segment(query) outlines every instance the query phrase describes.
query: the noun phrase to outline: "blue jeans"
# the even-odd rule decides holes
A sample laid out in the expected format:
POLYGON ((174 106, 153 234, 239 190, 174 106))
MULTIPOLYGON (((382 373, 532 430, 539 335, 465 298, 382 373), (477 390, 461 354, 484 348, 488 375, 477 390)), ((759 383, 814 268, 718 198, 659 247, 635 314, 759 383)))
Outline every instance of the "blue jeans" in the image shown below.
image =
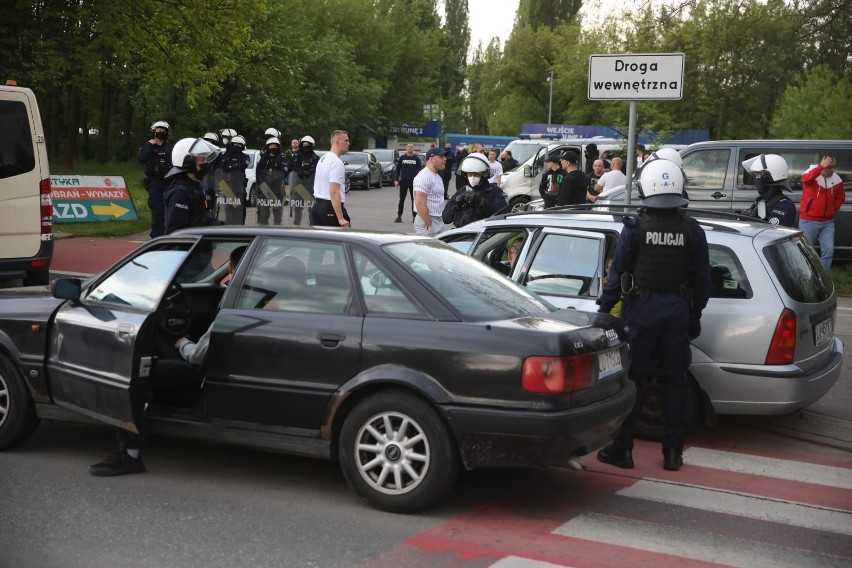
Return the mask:
POLYGON ((830 269, 832 263, 834 243, 835 227, 834 220, 824 221, 799 220, 799 228, 804 234, 809 243, 814 247, 819 246, 821 261, 826 270, 830 269))

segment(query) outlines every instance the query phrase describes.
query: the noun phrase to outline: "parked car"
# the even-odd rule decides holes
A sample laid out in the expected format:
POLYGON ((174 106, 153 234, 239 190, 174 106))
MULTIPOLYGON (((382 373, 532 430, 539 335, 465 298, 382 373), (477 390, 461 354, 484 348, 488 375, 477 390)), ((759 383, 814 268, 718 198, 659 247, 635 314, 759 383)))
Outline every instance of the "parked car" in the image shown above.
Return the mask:
POLYGON ((398 150, 382 148, 370 148, 363 151, 371 153, 376 157, 380 164, 382 169, 382 181, 383 185, 394 185, 394 176, 399 154, 398 150))
POLYGON ((250 207, 255 207, 257 202, 257 194, 256 175, 258 163, 260 156, 260 151, 253 149, 246 149, 242 151, 251 158, 245 173, 247 182, 246 183, 246 197, 247 201, 246 205, 250 207))
POLYGON ((352 188, 361 188, 368 190, 372 187, 381 188, 383 175, 381 165, 373 154, 368 152, 350 152, 345 153, 341 158, 344 163, 347 178, 352 188))
MULTIPOLYGON (((711 297, 702 317, 702 334, 692 342, 691 390, 687 399, 695 425, 702 415, 711 424, 716 414, 775 415, 791 413, 815 402, 833 386, 840 374, 844 345, 835 334, 837 301, 833 284, 815 252, 799 231, 741 218, 719 218, 719 212, 694 210, 686 210, 705 227, 711 261, 711 297)), ((440 240, 487 264, 558 307, 585 310, 597 310, 595 302, 602 290, 605 263, 613 256, 625 213, 623 205, 618 213, 577 208, 553 209, 495 217, 440 234, 440 240), (508 264, 506 248, 519 235, 526 236, 514 267, 508 264)), ((650 384, 639 426, 642 437, 659 440, 662 433, 663 401, 659 384, 650 384)))
POLYGON ((0 280, 22 279, 25 285, 43 285, 48 283, 50 266, 53 254, 53 212, 50 189, 50 175, 45 138, 36 97, 31 89, 17 86, 12 80, 0 86, 0 128, 4 135, 0 139, 0 280))
POLYGON ((339 461, 346 479, 360 496, 377 508, 408 513, 430 505, 450 489, 459 470, 493 466, 542 467, 567 464, 613 439, 633 403, 636 389, 625 375, 630 356, 623 321, 605 314, 558 310, 499 274, 434 239, 408 235, 300 228, 215 227, 180 231, 147 243, 90 280, 59 279, 51 295, 30 291, 0 294, 0 450, 27 440, 40 416, 69 419, 83 415, 130 430, 140 429, 131 402, 164 355, 158 345, 170 346, 178 336, 197 337, 214 324, 201 388, 187 393, 153 393, 145 416, 148 432, 238 444, 339 461), (227 287, 222 285, 231 249, 249 246, 227 287))
MULTIPOLYGON (((801 176, 811 165, 819 163, 819 155, 828 154, 836 158, 838 166, 836 172, 842 180, 848 198, 836 215, 834 261, 852 261, 852 169, 852 141, 846 140, 725 140, 695 143, 681 150, 684 171, 687 177, 686 187, 692 207, 735 212, 747 209, 757 196, 752 177, 742 166, 742 162, 762 153, 766 154, 773 153, 782 156, 788 164, 791 192, 787 194, 798 206, 801 200, 802 189, 801 176)), ((597 198, 600 203, 613 202, 624 202, 624 187, 613 189, 597 198)), ((637 194, 635 190, 631 198, 635 203, 637 194)))

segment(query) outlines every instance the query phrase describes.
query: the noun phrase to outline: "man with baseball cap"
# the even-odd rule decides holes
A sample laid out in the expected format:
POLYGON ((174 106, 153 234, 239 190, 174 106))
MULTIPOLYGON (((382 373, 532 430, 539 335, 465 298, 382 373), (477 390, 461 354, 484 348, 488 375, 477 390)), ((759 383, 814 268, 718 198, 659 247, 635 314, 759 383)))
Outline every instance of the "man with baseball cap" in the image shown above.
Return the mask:
POLYGON ((442 214, 444 207, 444 189, 443 182, 438 172, 442 171, 445 167, 447 158, 444 150, 439 148, 432 148, 427 151, 425 158, 425 166, 415 177, 413 181, 413 191, 416 214, 414 222, 414 229, 416 234, 434 236, 443 231, 444 225, 442 218, 442 214))
POLYGON ((543 199, 545 208, 549 208, 556 205, 559 188, 565 173, 561 168, 559 158, 554 155, 547 158, 547 168, 542 177, 539 187, 539 192, 543 199))
POLYGON ((556 206, 583 204, 586 199, 586 179, 584 174, 578 169, 579 157, 574 151, 566 151, 560 158, 561 166, 565 173, 558 191, 556 206))

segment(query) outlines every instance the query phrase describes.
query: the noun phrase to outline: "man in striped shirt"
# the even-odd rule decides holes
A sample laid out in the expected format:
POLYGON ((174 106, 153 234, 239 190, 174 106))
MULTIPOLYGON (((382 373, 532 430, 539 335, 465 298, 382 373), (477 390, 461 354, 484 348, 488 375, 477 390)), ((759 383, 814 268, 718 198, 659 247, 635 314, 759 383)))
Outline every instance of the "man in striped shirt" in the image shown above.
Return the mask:
POLYGON ((445 168, 446 156, 443 149, 433 148, 426 153, 425 167, 421 170, 413 180, 413 187, 415 207, 417 214, 414 221, 414 227, 415 233, 421 235, 434 236, 443 231, 444 225, 441 217, 444 207, 444 190, 443 182, 438 172, 445 168))

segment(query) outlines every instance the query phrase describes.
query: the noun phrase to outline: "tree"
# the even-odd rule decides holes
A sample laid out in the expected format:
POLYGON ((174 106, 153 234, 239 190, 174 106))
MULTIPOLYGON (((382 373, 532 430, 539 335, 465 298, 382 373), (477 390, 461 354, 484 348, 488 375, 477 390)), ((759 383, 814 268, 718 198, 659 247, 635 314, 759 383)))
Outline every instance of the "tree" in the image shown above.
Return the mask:
POLYGON ((573 21, 582 7, 582 0, 520 0, 518 6, 516 27, 529 27, 535 30, 544 27, 553 32, 563 23, 573 21))
POLYGON ((847 76, 838 76, 829 65, 820 65, 808 72, 798 84, 790 86, 786 91, 773 118, 771 132, 774 137, 783 138, 826 139, 852 139, 852 107, 848 104, 852 97, 852 80, 847 76))

